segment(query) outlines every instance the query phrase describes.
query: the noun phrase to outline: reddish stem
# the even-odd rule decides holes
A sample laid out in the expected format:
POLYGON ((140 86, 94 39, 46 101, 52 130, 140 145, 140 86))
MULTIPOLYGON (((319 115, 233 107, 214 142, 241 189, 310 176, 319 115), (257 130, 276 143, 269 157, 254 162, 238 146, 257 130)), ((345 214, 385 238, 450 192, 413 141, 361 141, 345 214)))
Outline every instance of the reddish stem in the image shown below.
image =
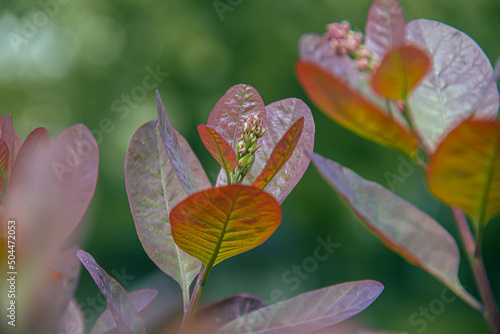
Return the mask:
POLYGON ((452 207, 452 212, 454 216, 471 265, 475 280, 485 309, 483 313, 493 334, 500 334, 500 318, 498 310, 487 274, 485 268, 482 256, 481 248, 481 244, 476 244, 470 228, 463 211, 455 207, 452 207))

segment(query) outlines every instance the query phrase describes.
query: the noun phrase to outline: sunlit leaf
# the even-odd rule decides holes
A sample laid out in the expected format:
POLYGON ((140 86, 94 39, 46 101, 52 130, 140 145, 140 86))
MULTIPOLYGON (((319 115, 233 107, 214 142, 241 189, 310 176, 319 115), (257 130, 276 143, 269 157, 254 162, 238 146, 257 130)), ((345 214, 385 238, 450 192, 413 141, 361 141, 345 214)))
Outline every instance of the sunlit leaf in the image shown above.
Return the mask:
POLYGON ((428 72, 430 70, 431 60, 425 51, 419 47, 412 45, 404 45, 388 53, 383 59, 380 65, 372 77, 372 86, 375 91, 386 98, 393 99, 400 99, 405 100, 407 96, 428 72))
POLYGON ((216 302, 198 311, 196 318, 195 327, 190 330, 194 333, 203 331, 207 333, 211 333, 234 320, 264 307, 264 303, 258 298, 253 296, 242 294, 229 297, 216 302))
POLYGON ((141 317, 138 312, 133 303, 129 298, 126 292, 120 284, 106 273, 95 261, 91 255, 79 249, 77 256, 88 271, 104 296, 108 304, 108 307, 121 334, 146 334, 146 329, 141 317))
POLYGON ((223 137, 219 134, 213 129, 201 123, 198 127, 198 131, 203 143, 207 149, 216 160, 223 169, 228 173, 234 170, 238 165, 236 154, 234 150, 223 137))
POLYGON ((410 154, 418 149, 418 143, 416 137, 406 128, 399 123, 395 121, 386 113, 363 96, 345 84, 344 82, 315 64, 299 61, 297 65, 297 71, 298 77, 304 89, 313 102, 327 115, 342 125, 359 135, 374 141, 382 145, 398 149, 407 154, 410 154))
POLYGON ((158 90, 156 92, 156 99, 158 115, 158 126, 163 144, 177 178, 184 189, 189 194, 195 193, 199 189, 193 172, 179 143, 174 128, 171 123, 160 97, 158 90))
POLYGON ((345 283, 309 292, 261 309, 239 318, 220 329, 219 334, 309 334, 333 325, 354 316, 368 307, 382 292, 383 286, 378 282, 366 280, 362 281, 345 283))
MULTIPOLYGON (((140 290, 134 291, 128 294, 128 297, 135 307, 138 313, 142 315, 155 299, 158 294, 158 291, 150 289, 144 289, 140 290)), ((101 315, 96 322, 94 326, 90 332, 90 334, 120 334, 109 308, 107 308, 101 315)))
POLYGON ((487 90, 487 94, 481 102, 477 100, 481 98, 484 89, 490 82, 493 72, 492 66, 487 56, 476 42, 466 34, 452 27, 440 22, 422 19, 412 21, 408 25, 408 40, 418 45, 427 51, 432 57, 433 67, 431 71, 409 97, 409 103, 415 126, 422 138, 429 152, 433 152, 443 137, 464 119, 474 114, 476 118, 485 119, 496 119, 499 107, 499 94, 496 84, 492 84, 487 90))
POLYGON ((172 235, 177 245, 183 250, 201 260, 207 267, 212 266, 228 258, 254 248, 263 243, 277 228, 281 220, 281 211, 279 203, 270 195, 256 187, 234 184, 210 189, 193 194, 173 208, 170 214, 170 223, 172 227, 172 235))
POLYGON ((494 121, 479 121, 468 119, 457 127, 443 140, 430 160, 430 171, 428 175, 429 186, 432 192, 445 203, 461 208, 478 224, 484 225, 500 211, 500 122, 494 121))
MULTIPOLYGON (((187 197, 187 193, 181 185, 163 145, 161 137, 157 127, 157 121, 150 121, 139 128, 133 136, 129 145, 125 166, 126 187, 130 205, 139 238, 147 254, 160 269, 179 283, 182 289, 185 303, 189 298, 189 285, 200 270, 201 263, 177 247, 172 237, 169 221, 169 212, 174 206, 187 197)), ((187 142, 178 132, 174 131, 180 146, 196 178, 198 186, 202 189, 211 188, 210 183, 199 161, 187 142)))
POLYGON ((366 44, 374 58, 380 61, 384 58, 385 54, 392 50, 399 47, 404 43, 406 35, 406 22, 402 6, 398 0, 374 0, 369 11, 366 26, 366 44))
POLYGON ((269 158, 261 173, 253 183, 253 185, 259 188, 264 189, 286 163, 293 154, 301 136, 304 126, 304 118, 302 117, 292 125, 276 145, 269 158))
POLYGON ((243 124, 249 117, 259 113, 263 121, 263 126, 266 127, 266 122, 265 105, 257 91, 252 86, 243 84, 232 86, 217 103, 210 114, 207 125, 218 132, 229 144, 236 152, 239 139, 243 131, 243 124))
POLYGON ((338 193, 345 202, 368 228, 384 243, 391 249, 413 264, 417 265, 434 276, 476 308, 481 309, 477 301, 463 289, 458 276, 458 270, 460 262, 460 252, 454 239, 442 226, 431 217, 408 202, 376 183, 365 180, 351 170, 344 167, 333 161, 328 160, 317 154, 312 153, 312 161, 325 179, 338 193))

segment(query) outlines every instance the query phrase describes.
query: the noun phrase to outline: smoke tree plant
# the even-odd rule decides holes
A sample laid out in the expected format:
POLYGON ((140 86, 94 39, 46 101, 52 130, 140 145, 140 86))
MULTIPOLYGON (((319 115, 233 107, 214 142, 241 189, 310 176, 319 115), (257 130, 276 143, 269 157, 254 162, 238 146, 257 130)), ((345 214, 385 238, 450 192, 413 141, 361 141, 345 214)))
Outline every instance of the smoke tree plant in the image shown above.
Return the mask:
POLYGON ((458 274, 460 255, 456 241, 437 221, 416 207, 378 184, 365 180, 351 170, 315 153, 310 153, 313 162, 321 174, 366 226, 386 245, 411 263, 420 267, 435 277, 485 317, 492 333, 500 333, 500 317, 482 259, 482 242, 485 225, 500 211, 500 124, 497 120, 499 105, 499 95, 496 83, 500 75, 500 69, 493 70, 491 63, 477 43, 466 34, 441 22, 423 19, 406 22, 402 7, 397 0, 375 0, 369 9, 365 35, 352 29, 347 21, 329 24, 324 35, 307 34, 300 40, 300 58, 296 66, 297 76, 306 93, 319 109, 335 121, 361 136, 385 146, 397 149, 407 155, 425 171, 429 188, 436 197, 450 206, 480 294, 479 301, 461 286, 458 274))
MULTIPOLYGON (((277 228, 281 221, 281 204, 298 182, 311 161, 307 153, 313 149, 315 126, 310 110, 301 100, 290 98, 266 106, 255 89, 248 85, 241 84, 231 87, 214 107, 206 124, 199 125, 198 130, 203 143, 221 167, 215 187, 211 185, 200 163, 187 142, 171 123, 158 93, 157 98, 158 119, 146 123, 135 132, 129 146, 125 166, 127 192, 138 235, 147 254, 160 269, 179 283, 183 297, 184 315, 178 333, 311 333, 342 321, 362 311, 376 299, 384 288, 380 283, 368 280, 345 283, 312 291, 267 307, 256 297, 241 295, 232 296, 203 309, 196 315, 201 296, 213 267, 228 258, 249 250, 263 243, 277 228), (190 294, 190 285, 195 280, 194 290, 190 294)), ((129 294, 97 264, 90 255, 81 250, 78 256, 93 278, 108 302, 108 309, 92 330, 92 334, 113 332, 140 334, 146 333, 146 327, 140 313, 155 297, 155 291, 142 291, 143 296, 129 294)))

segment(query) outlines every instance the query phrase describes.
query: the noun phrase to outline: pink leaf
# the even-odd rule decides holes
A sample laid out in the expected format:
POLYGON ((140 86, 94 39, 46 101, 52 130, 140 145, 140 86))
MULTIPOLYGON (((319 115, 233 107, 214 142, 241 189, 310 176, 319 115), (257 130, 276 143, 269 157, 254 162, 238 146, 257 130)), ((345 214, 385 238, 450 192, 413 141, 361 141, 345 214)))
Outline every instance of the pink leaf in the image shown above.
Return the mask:
POLYGON ((266 116, 265 105, 257 91, 251 86, 243 84, 232 86, 217 103, 210 114, 207 125, 216 130, 231 146, 236 152, 239 138, 243 130, 243 125, 250 115, 260 114, 263 121, 263 126, 266 127, 266 116))
POLYGON ((162 141, 170 161, 174 169, 176 175, 180 183, 187 193, 191 194, 198 191, 198 186, 194 175, 176 136, 175 131, 165 110, 158 91, 156 91, 156 99, 158 115, 158 128, 160 131, 162 141))
POLYGON ((402 6, 397 0, 375 0, 372 4, 369 11, 366 27, 366 44, 372 55, 377 60, 382 60, 386 53, 395 48, 399 47, 404 43, 406 36, 406 30, 405 26, 406 22, 402 6))

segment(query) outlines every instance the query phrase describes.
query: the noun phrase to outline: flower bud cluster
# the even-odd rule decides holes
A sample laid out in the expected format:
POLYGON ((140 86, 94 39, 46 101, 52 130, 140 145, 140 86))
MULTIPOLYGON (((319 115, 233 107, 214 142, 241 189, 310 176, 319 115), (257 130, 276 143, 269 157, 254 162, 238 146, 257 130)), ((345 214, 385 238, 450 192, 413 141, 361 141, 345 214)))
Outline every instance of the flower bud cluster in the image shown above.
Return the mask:
POLYGON ((375 69, 377 65, 376 61, 372 58, 368 48, 363 43, 364 38, 362 33, 352 30, 349 22, 343 21, 340 23, 332 23, 327 26, 327 31, 324 35, 329 39, 332 46, 338 55, 347 55, 354 59, 358 70, 371 72, 375 69))
POLYGON ((241 182, 253 165, 255 158, 255 153, 259 147, 257 144, 258 139, 262 137, 266 130, 263 126, 263 120, 259 113, 251 116, 245 121, 240 139, 238 143, 238 149, 237 154, 238 166, 235 171, 236 181, 241 182))

